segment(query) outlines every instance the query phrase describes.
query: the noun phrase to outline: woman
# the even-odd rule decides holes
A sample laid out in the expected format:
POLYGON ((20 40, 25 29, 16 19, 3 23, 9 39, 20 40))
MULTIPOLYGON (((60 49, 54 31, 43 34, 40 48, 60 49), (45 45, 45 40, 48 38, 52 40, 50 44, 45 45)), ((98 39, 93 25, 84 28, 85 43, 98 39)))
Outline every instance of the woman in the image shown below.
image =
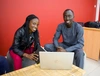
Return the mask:
POLYGON ((27 17, 25 22, 22 27, 19 28, 15 33, 13 43, 10 49, 10 54, 13 59, 14 63, 14 70, 18 70, 18 69, 22 68, 22 57, 25 57, 29 59, 37 61, 38 59, 38 55, 33 52, 39 47, 37 46, 40 46, 39 36, 38 29, 39 21, 38 17, 32 14, 33 15, 30 15, 27 17), (35 48, 32 47, 33 45, 34 47, 35 48))

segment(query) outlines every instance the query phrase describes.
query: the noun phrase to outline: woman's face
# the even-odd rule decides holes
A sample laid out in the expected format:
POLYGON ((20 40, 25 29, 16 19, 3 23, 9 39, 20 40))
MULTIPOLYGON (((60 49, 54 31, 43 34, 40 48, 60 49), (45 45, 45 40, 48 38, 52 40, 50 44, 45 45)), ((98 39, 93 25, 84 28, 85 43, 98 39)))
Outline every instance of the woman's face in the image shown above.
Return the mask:
POLYGON ((37 30, 39 23, 39 19, 35 18, 31 20, 30 19, 29 26, 30 32, 35 32, 37 30))

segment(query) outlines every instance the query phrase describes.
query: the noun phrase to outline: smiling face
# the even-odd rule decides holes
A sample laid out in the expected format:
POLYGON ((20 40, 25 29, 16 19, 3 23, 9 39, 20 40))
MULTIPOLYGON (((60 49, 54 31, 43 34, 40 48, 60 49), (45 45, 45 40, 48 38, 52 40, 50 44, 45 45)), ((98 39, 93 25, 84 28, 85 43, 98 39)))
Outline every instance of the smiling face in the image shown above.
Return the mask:
POLYGON ((72 11, 70 10, 68 10, 64 12, 63 16, 65 24, 71 27, 71 25, 73 21, 74 15, 72 11))
POLYGON ((39 23, 39 19, 37 18, 33 18, 35 19, 30 20, 29 25, 30 32, 35 32, 37 30, 39 23))

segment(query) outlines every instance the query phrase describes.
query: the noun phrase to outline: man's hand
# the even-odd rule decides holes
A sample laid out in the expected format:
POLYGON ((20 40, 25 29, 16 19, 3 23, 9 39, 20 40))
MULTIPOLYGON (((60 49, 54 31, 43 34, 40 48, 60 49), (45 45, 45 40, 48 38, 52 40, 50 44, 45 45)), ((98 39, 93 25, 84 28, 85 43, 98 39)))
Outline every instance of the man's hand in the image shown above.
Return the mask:
POLYGON ((66 50, 65 49, 61 47, 57 47, 57 52, 66 52, 66 50))
POLYGON ((30 54, 24 53, 23 56, 31 60, 39 61, 38 60, 38 55, 34 53, 30 54))

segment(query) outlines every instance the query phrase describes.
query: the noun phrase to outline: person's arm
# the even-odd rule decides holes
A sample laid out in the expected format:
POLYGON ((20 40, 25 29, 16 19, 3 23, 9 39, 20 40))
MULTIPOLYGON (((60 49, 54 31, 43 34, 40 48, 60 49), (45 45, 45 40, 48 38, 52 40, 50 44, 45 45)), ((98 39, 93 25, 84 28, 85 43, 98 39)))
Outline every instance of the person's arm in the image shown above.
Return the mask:
POLYGON ((77 28, 77 38, 76 36, 77 40, 77 44, 74 45, 67 48, 66 47, 66 51, 71 52, 69 51, 73 51, 77 49, 82 49, 84 45, 84 41, 83 37, 84 31, 82 27, 78 27, 80 28, 77 28))
POLYGON ((58 40, 60 38, 61 32, 61 25, 58 25, 56 32, 53 39, 54 46, 57 48, 59 47, 58 40))
POLYGON ((30 54, 24 53, 23 56, 31 60, 33 60, 37 61, 38 59, 38 55, 34 53, 30 54))
POLYGON ((21 39, 22 34, 21 30, 17 30, 15 33, 13 43, 13 49, 14 53, 18 54, 19 56, 23 56, 24 52, 23 51, 19 49, 21 43, 20 39, 21 39))

